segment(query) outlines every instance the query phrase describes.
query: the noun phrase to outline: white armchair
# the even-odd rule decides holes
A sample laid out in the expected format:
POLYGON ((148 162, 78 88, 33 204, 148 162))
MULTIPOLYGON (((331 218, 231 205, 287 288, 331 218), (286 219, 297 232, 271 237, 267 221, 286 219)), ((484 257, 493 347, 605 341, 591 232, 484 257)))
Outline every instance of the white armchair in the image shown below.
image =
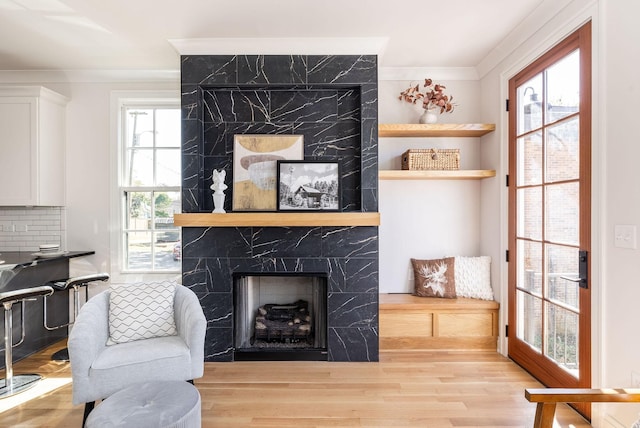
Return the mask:
POLYGON ((90 299, 82 308, 69 335, 68 344, 72 375, 73 405, 85 403, 85 419, 94 406, 94 402, 105 398, 131 384, 155 380, 178 380, 191 381, 202 376, 204 368, 204 343, 207 323, 197 296, 186 287, 176 284, 173 304, 175 324, 177 335, 136 340, 107 346, 107 342, 110 336, 109 321, 110 289, 102 292, 90 299))

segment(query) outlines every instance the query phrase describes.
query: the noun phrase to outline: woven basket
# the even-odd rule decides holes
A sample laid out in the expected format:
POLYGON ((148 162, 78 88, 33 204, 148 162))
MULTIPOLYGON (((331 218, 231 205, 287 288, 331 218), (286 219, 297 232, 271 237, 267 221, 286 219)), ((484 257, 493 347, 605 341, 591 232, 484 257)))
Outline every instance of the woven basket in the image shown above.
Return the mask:
POLYGON ((458 170, 460 157, 459 153, 459 149, 411 149, 402 154, 402 170, 458 170))

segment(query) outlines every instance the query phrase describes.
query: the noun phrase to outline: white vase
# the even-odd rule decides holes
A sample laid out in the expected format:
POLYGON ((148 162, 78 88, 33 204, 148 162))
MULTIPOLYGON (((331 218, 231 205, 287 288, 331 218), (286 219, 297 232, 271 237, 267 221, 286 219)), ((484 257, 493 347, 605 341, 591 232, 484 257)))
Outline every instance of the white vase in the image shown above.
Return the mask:
POLYGON ((419 123, 422 124, 430 124, 437 123, 438 117, 437 112, 436 114, 436 109, 425 109, 421 116, 419 118, 419 123))

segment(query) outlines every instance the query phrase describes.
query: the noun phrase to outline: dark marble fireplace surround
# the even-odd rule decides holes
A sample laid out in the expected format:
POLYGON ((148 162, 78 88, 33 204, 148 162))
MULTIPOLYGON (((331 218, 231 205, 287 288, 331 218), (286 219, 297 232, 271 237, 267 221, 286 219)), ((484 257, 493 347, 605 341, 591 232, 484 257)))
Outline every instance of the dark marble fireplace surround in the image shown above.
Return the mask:
MULTIPOLYGON (((206 55, 181 57, 182 125, 182 208, 184 213, 205 213, 213 210, 210 186, 213 169, 224 168, 227 172, 226 211, 231 213, 233 140, 234 134, 289 134, 304 135, 304 160, 340 161, 341 165, 342 212, 378 212, 377 99, 377 58, 373 56, 315 56, 311 55, 243 56, 206 55)), ((378 361, 378 228, 370 226, 332 227, 184 227, 182 231, 183 253, 183 283, 198 294, 208 321, 205 349, 205 361, 233 361, 233 273, 293 273, 322 272, 328 275, 327 344, 329 361, 378 361)))

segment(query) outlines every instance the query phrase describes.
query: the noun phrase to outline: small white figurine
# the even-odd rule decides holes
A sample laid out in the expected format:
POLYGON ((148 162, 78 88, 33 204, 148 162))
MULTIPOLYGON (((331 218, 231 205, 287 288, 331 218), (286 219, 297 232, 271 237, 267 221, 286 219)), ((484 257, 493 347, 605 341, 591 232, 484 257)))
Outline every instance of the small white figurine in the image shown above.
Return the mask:
POLYGON ((225 196, 224 192, 228 187, 224 182, 226 175, 226 171, 222 169, 220 171, 216 170, 213 170, 212 177, 213 184, 209 188, 214 191, 213 198, 214 205, 214 209, 213 213, 223 213, 227 212, 223 209, 225 196))

